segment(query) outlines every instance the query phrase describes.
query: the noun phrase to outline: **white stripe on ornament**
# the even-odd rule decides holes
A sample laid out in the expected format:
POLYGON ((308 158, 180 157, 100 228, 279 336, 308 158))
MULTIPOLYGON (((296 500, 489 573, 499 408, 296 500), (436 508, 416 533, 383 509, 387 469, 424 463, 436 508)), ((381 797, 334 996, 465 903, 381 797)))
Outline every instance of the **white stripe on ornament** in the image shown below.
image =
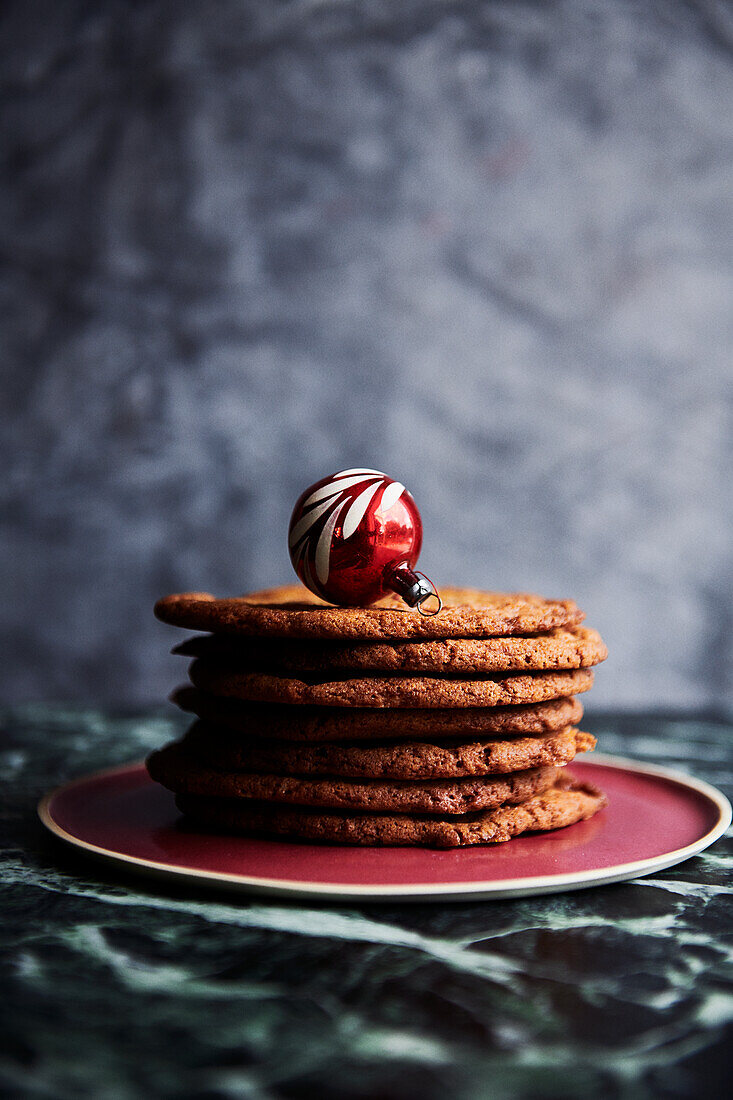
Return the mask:
POLYGON ((329 517, 322 530, 315 550, 315 561, 316 575, 321 584, 325 584, 328 578, 330 566, 330 558, 332 537, 340 514, 346 501, 341 501, 329 517))
POLYGON ((382 477, 386 477, 382 472, 370 469, 361 469, 355 468, 352 469, 341 471, 333 475, 334 479, 356 474, 373 474, 382 477))
POLYGON ((369 485, 360 495, 355 498, 345 516, 343 527, 343 538, 348 539, 357 529, 373 497, 380 487, 380 481, 375 484, 369 485))
POLYGON ((379 511, 386 512, 398 501, 405 489, 404 485, 397 482, 393 482, 386 487, 380 502, 379 511))
MULTIPOLYGON (((303 508, 329 497, 331 497, 352 486, 357 485, 367 480, 374 480, 373 476, 368 478, 361 475, 347 478, 343 478, 336 483, 331 481, 314 492, 304 502, 302 506, 303 508)), ((376 474, 377 478, 385 475, 376 474)))
POLYGON ((333 506, 334 502, 329 499, 324 503, 302 516, 293 529, 289 537, 289 547, 292 549, 318 518, 324 514, 327 510, 333 506))

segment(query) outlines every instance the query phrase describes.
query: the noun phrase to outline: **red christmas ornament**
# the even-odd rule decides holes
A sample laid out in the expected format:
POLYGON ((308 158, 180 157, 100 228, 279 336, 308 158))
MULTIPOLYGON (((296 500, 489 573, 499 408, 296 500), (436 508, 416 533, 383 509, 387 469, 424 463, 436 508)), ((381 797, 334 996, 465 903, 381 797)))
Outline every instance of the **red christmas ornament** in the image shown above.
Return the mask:
POLYGON ((414 570, 422 543, 422 522, 415 502, 402 484, 377 471, 368 469, 350 469, 341 471, 319 481, 305 490, 296 503, 290 522, 288 541, 292 565, 303 584, 325 601, 346 606, 362 606, 371 604, 390 592, 397 592, 407 604, 423 614, 436 614, 442 605, 435 587, 424 575, 414 570))

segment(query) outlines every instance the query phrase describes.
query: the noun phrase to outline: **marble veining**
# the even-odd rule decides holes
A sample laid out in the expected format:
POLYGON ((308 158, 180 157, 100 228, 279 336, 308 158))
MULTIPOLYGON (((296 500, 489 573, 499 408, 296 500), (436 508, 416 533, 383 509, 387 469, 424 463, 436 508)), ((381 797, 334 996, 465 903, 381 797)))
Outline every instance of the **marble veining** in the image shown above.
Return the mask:
MULTIPOLYGON (((69 851, 46 836, 34 816, 35 799, 50 785, 100 767, 136 758, 182 728, 180 715, 120 715, 36 706, 5 713, 2 723, 3 841, 0 874, 4 910, 1 931, 4 979, 0 1079, 7 1096, 136 1097, 363 1098, 490 1100, 585 1100, 589 1094, 635 1100, 724 1095, 733 1016, 730 875, 733 853, 730 834, 701 856, 641 880, 569 894, 495 902, 351 905, 275 904, 238 895, 210 894, 112 871, 69 851)), ((730 725, 713 721, 628 717, 584 719, 607 751, 681 767, 730 791, 730 725)))

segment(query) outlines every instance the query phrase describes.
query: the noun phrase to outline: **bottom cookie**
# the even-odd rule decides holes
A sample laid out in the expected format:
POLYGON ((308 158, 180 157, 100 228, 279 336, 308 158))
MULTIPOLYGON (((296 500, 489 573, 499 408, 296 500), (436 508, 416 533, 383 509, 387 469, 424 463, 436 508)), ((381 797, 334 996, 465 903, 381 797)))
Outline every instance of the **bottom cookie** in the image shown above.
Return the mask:
POLYGON ((462 847, 504 842, 523 833, 554 830, 590 818, 607 804, 606 796, 597 787, 574 780, 572 776, 562 773, 549 789, 517 805, 506 805, 488 811, 444 818, 437 815, 419 815, 323 811, 309 808, 261 803, 244 803, 236 800, 180 794, 175 798, 178 807, 189 820, 223 831, 294 838, 340 844, 368 846, 413 846, 439 848, 462 847))

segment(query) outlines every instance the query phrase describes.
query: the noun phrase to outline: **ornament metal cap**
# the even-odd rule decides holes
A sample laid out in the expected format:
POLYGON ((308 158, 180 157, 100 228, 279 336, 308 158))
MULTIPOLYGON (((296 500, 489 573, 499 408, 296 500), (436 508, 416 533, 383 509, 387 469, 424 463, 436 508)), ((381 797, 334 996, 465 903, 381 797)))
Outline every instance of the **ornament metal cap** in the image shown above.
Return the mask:
POLYGON ((432 616, 438 614, 442 608, 442 601, 434 585, 426 575, 412 570, 406 561, 399 565, 390 567, 386 579, 388 586, 398 593, 410 607, 417 607, 418 612, 424 616, 432 616), (438 604, 431 607, 424 606, 434 601, 438 604))

